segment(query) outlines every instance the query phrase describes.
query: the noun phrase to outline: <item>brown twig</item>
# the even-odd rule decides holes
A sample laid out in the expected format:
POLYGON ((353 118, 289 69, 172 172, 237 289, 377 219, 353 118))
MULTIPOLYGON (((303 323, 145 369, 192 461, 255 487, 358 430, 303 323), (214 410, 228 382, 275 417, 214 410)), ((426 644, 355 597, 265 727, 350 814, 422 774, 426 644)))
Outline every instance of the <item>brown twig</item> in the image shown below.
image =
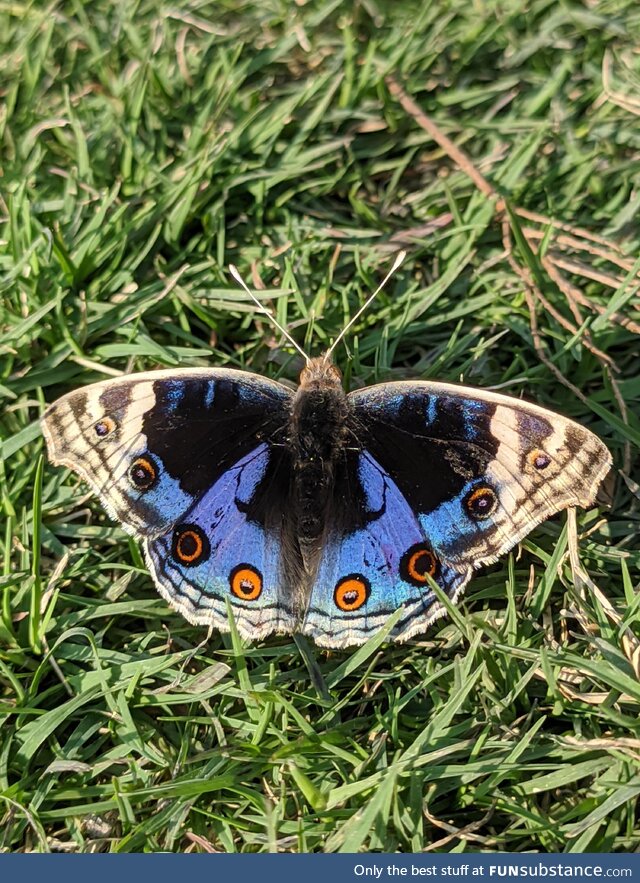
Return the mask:
POLYGON ((551 226, 555 229, 565 231, 573 236, 601 244, 608 249, 614 250, 621 254, 621 250, 618 245, 584 228, 578 227, 561 222, 539 213, 518 207, 515 211, 519 216, 523 218, 545 226, 551 226))
POLYGON ((594 268, 587 264, 578 260, 556 255, 553 259, 557 266, 570 272, 579 275, 584 278, 588 278, 612 289, 617 289, 623 284, 624 280, 619 277, 594 268))
MULTIPOLYGON (((546 270, 563 292, 570 303, 575 302, 600 315, 604 315, 607 311, 605 307, 587 298, 579 288, 572 283, 561 274, 553 254, 547 254, 541 261, 546 270), (552 270, 556 277, 552 276, 552 270)), ((611 321, 632 332, 640 335, 640 325, 615 311, 608 316, 611 321)))
MULTIPOLYGON (((476 168, 470 159, 422 110, 418 105, 404 90, 392 76, 386 76, 386 82, 390 92, 399 102, 405 111, 416 120, 421 127, 430 134, 433 139, 470 178, 479 190, 489 198, 499 199, 499 194, 487 180, 476 168)), ((501 205, 495 206, 499 212, 504 211, 504 205, 500 199, 501 205)))
MULTIPOLYGON (((621 256, 619 251, 615 251, 610 248, 603 248, 599 246, 571 235, 561 234, 553 237, 553 242, 555 246, 565 249, 573 249, 577 251, 584 251, 594 256, 599 257, 614 264, 627 272, 631 272, 634 267, 634 260, 621 256)), ((527 226, 522 229, 528 239, 540 240, 545 238, 547 234, 546 231, 527 226)))

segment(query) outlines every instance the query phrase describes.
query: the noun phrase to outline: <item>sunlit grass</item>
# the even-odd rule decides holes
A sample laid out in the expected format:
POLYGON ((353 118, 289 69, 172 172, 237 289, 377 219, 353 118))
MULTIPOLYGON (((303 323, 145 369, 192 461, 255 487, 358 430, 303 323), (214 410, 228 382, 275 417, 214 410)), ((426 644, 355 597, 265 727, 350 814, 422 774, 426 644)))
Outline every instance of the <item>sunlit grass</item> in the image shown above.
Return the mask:
POLYGON ((610 507, 579 514, 581 561, 631 631, 637 628, 638 502, 631 472, 640 438, 638 344, 632 328, 638 269, 609 260, 616 246, 632 264, 638 249, 640 119, 602 95, 601 61, 611 51, 618 90, 632 95, 639 25, 634 3, 465 5, 348 3, 186 4, 92 2, 12 5, 1 10, 0 347, 3 452, 1 482, 5 525, 0 628, 0 846, 13 850, 222 851, 492 850, 589 852, 638 849, 640 692, 627 631, 608 617, 596 595, 580 593, 569 563, 564 515, 541 526, 512 554, 474 578, 457 613, 408 645, 370 644, 355 653, 328 653, 299 638, 275 638, 255 646, 191 627, 156 595, 138 549, 69 472, 45 465, 38 419, 46 402, 75 387, 124 372, 177 365, 239 367, 294 382, 302 362, 238 289, 226 270, 234 262, 308 353, 325 348, 384 275, 401 244, 409 249, 404 265, 335 355, 350 387, 409 376, 464 382, 529 397, 588 425, 608 443, 617 465, 610 507), (565 254, 567 279, 602 312, 569 301, 541 262, 557 243, 541 221, 538 258, 513 234, 515 262, 536 277, 552 312, 538 301, 536 315, 543 355, 584 395, 582 400, 556 378, 536 349, 522 278, 508 261, 494 207, 390 95, 383 76, 390 71, 511 204, 601 236, 605 242, 565 254), (616 361, 609 370, 593 348, 616 361))

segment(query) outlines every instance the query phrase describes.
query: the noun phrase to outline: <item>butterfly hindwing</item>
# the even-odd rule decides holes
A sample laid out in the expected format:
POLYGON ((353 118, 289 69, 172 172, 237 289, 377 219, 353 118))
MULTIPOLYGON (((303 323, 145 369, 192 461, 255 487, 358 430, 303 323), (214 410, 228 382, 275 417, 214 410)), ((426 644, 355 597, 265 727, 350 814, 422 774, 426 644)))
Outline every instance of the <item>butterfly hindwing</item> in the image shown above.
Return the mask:
POLYGON ((264 443, 224 472, 193 508, 184 513, 182 520, 160 537, 144 540, 147 563, 161 595, 193 624, 212 625, 224 631, 228 629, 227 600, 231 606, 241 636, 257 640, 274 631, 291 632, 295 626, 282 576, 281 535, 277 513, 283 502, 278 491, 278 475, 273 472, 269 478, 269 466, 272 455, 264 443), (267 512, 255 511, 256 499, 270 494, 270 507, 267 512))
POLYGON ((472 567, 466 566, 457 569, 437 558, 417 515, 410 507, 391 477, 368 452, 364 451, 351 460, 351 476, 342 482, 343 491, 340 502, 360 507, 356 522, 347 527, 343 518, 337 518, 340 529, 329 528, 315 578, 303 630, 321 646, 340 647, 363 643, 384 625, 389 616, 400 608, 404 610, 389 637, 404 640, 421 631, 443 611, 428 580, 431 576, 454 601, 470 577, 472 567))

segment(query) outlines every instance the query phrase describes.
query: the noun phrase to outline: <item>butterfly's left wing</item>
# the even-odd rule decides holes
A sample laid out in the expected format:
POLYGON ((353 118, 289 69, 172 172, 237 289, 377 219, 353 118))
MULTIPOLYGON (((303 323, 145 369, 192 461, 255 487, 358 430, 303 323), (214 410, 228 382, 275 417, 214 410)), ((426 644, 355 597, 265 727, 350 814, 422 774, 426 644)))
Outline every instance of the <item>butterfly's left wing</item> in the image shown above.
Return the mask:
POLYGON ((292 594, 285 590, 282 523, 289 474, 267 443, 261 443, 258 447, 226 469, 174 526, 161 535, 144 541, 145 555, 149 569, 163 598, 194 624, 209 625, 226 632, 229 628, 227 602, 233 611, 238 630, 242 636, 251 640, 259 640, 274 632, 293 632, 297 615, 292 594))
POLYGON ((334 502, 335 518, 326 536, 303 630, 325 647, 363 643, 400 606, 404 611, 391 636, 402 641, 423 630, 443 611, 428 583, 430 575, 455 602, 475 568, 493 561, 516 544, 537 524, 565 507, 592 505, 599 485, 612 464, 608 450, 594 434, 566 418, 539 407, 501 395, 448 384, 406 382, 385 384, 353 393, 350 397, 354 415, 353 431, 359 448, 346 454, 334 502))
POLYGON ((290 478, 285 441, 292 393, 286 387, 256 375, 227 369, 152 371, 95 384, 65 395, 48 408, 41 422, 51 461, 73 468, 89 485, 109 512, 127 531, 143 540, 149 568, 163 597, 193 623, 211 624, 223 630, 228 628, 227 601, 231 604, 241 634, 256 640, 272 631, 291 631, 295 623, 283 592, 282 529, 290 478))

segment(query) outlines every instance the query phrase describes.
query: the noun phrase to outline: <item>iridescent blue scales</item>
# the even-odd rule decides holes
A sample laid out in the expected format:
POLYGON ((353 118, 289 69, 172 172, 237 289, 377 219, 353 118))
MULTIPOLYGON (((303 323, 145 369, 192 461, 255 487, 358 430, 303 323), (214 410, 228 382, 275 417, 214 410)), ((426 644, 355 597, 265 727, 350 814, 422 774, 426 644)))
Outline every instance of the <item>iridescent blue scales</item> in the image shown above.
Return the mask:
POLYGON ((475 570, 506 552, 542 520, 569 506, 589 506, 612 462, 608 450, 594 434, 568 419, 522 401, 466 387, 418 381, 384 384, 344 395, 336 368, 322 359, 310 360, 297 391, 256 375, 223 369, 152 372, 96 384, 64 396, 48 409, 42 422, 51 461, 74 469, 100 497, 109 514, 143 542, 148 567, 161 595, 191 622, 228 630, 228 603, 241 634, 256 641, 273 632, 302 632, 326 648, 361 644, 382 627, 394 610, 403 610, 389 637, 403 641, 424 630, 444 611, 433 589, 434 582, 455 602, 475 570))

